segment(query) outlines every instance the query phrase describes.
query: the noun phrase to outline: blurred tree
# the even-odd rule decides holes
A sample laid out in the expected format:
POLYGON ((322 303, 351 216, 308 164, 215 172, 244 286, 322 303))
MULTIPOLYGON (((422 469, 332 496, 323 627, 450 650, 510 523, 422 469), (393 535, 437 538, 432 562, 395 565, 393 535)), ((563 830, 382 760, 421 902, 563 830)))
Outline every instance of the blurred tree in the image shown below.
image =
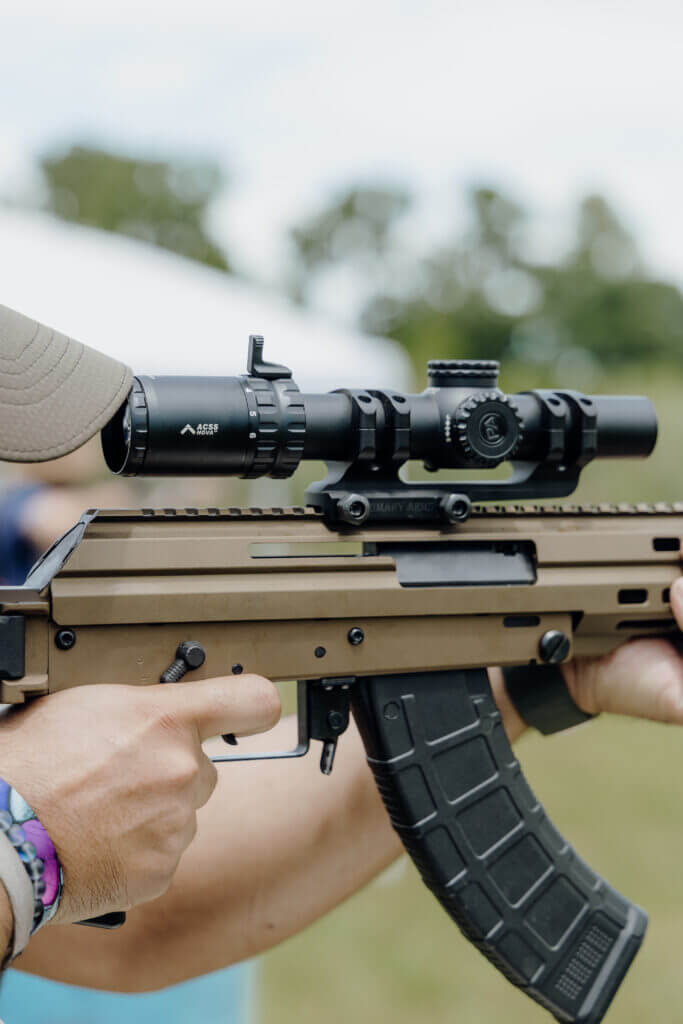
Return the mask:
POLYGON ((404 345, 420 369, 429 356, 509 359, 565 372, 593 365, 607 370, 619 365, 656 362, 680 365, 683 351, 683 297, 676 287, 648 276, 642 268, 635 243, 602 196, 587 196, 576 211, 575 240, 570 252, 556 264, 537 264, 526 255, 525 236, 529 217, 521 207, 494 189, 476 188, 468 196, 470 227, 452 243, 421 258, 415 253, 401 265, 413 267, 410 279, 396 279, 396 236, 389 229, 406 205, 386 203, 384 191, 363 192, 365 203, 354 203, 355 189, 291 233, 303 282, 301 295, 311 295, 317 282, 332 264, 362 257, 357 249, 366 247, 376 265, 385 261, 389 271, 376 277, 379 283, 359 315, 365 329, 393 337, 404 345), (350 227, 353 246, 348 245, 350 227))
POLYGON ((230 269, 225 253, 207 235, 204 225, 207 206, 224 182, 219 166, 209 162, 157 161, 138 159, 88 147, 72 147, 69 151, 47 154, 39 161, 47 186, 46 208, 61 218, 137 238, 225 271, 230 269))
POLYGON ((374 277, 379 267, 391 254, 391 230, 396 220, 410 205, 411 197, 406 191, 392 188, 376 188, 356 186, 342 193, 327 207, 290 231, 290 239, 294 246, 295 258, 290 272, 289 291, 298 302, 310 299, 309 287, 320 270, 351 263, 365 280, 374 277))

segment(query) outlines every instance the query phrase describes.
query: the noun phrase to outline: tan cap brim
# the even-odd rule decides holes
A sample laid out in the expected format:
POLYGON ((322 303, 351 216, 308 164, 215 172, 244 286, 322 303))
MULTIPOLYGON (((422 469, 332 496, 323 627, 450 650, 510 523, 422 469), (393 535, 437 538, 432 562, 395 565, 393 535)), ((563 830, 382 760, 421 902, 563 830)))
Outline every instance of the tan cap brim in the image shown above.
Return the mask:
POLYGON ((19 462, 47 461, 69 453, 82 445, 106 424, 123 402, 131 387, 132 373, 125 365, 24 316, 0 305, 0 459, 19 462))

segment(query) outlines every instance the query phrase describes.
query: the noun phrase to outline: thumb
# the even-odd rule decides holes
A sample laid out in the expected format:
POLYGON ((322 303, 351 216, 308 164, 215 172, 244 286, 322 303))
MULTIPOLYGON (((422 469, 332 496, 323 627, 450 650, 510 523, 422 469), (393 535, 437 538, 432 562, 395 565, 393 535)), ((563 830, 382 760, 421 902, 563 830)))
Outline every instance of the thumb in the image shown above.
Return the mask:
POLYGON ((653 638, 628 642, 604 658, 579 658, 563 667, 568 688, 577 704, 588 713, 607 712, 645 718, 666 723, 683 724, 683 661, 673 645, 666 640, 653 638))
POLYGON ((170 713, 177 722, 197 731, 201 740, 227 733, 245 735, 266 731, 274 726, 280 718, 281 705, 278 691, 270 681, 258 675, 247 674, 239 676, 221 677, 148 687, 148 691, 155 699, 171 704, 170 713))

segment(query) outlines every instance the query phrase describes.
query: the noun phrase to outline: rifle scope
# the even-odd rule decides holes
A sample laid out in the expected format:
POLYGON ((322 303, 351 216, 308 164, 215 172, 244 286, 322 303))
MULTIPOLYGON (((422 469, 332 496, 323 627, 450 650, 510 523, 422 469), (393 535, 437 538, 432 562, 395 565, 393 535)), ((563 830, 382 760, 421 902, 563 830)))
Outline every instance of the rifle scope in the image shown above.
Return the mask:
POLYGON ((339 390, 325 394, 301 394, 288 367, 263 362, 263 337, 250 337, 247 375, 232 377, 138 376, 124 404, 101 433, 105 458, 110 470, 123 475, 219 475, 284 478, 292 475, 302 459, 325 460, 329 477, 308 489, 307 500, 333 518, 359 524, 368 519, 463 519, 470 509, 447 498, 490 500, 565 496, 575 489, 581 469, 595 457, 645 457, 653 450, 657 435, 657 416, 650 400, 639 396, 588 396, 569 390, 536 390, 507 396, 498 387, 499 364, 493 361, 433 360, 428 363, 429 386, 422 393, 409 395, 387 390, 339 390), (512 478, 505 480, 428 484, 406 483, 398 477, 398 469, 409 460, 421 460, 428 470, 491 469, 508 460, 513 466, 512 478))

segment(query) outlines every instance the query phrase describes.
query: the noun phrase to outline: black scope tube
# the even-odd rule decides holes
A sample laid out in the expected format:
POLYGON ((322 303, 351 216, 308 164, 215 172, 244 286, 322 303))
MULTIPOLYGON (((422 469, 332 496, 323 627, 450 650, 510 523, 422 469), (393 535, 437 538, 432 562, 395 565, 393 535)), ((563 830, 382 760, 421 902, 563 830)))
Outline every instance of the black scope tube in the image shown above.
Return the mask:
MULTIPOLYGON (((658 433, 658 423, 655 409, 650 399, 642 396, 621 396, 593 395, 588 397, 595 411, 597 431, 596 458, 638 458, 650 456, 655 446, 658 433)), ((543 407, 533 391, 512 396, 524 421, 524 434, 518 454, 519 459, 536 459, 544 457, 548 452, 539 447, 539 441, 543 436, 543 407)), ((571 404, 564 407, 568 423, 567 432, 571 435, 579 426, 571 404)))
POLYGON ((610 458, 637 457, 647 457, 653 451, 657 438, 658 426, 655 408, 650 400, 641 396, 595 396, 594 400, 598 413, 598 456, 610 458))
POLYGON ((425 461, 433 468, 479 468, 506 460, 544 461, 558 432, 557 422, 549 425, 549 409, 560 408, 560 429, 568 455, 575 451, 585 428, 585 410, 594 417, 596 441, 592 457, 642 457, 650 454, 657 438, 657 416, 650 400, 639 396, 583 396, 568 392, 539 391, 507 396, 497 390, 469 390, 458 387, 431 387, 421 394, 396 396, 393 392, 338 391, 326 394, 301 394, 291 380, 263 380, 246 377, 149 376, 136 378, 128 399, 103 431, 103 449, 109 469, 124 475, 225 475, 230 476, 291 475, 302 458, 336 462, 372 462, 397 465, 409 458, 425 461), (514 441, 504 458, 484 458, 462 442, 458 427, 479 403, 493 402, 492 408, 505 414, 514 441), (285 443, 289 445, 287 461, 274 469, 277 450, 285 443), (400 423, 402 457, 397 456, 400 423))

